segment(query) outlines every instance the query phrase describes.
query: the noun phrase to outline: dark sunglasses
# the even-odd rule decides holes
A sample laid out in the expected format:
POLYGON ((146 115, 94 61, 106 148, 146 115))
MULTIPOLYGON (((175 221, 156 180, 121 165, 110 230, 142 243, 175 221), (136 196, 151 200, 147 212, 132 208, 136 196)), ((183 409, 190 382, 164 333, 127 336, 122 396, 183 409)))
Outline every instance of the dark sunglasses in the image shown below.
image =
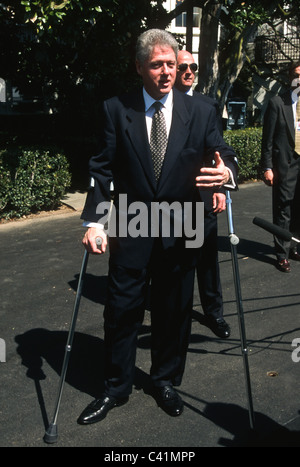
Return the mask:
POLYGON ((184 72, 186 71, 188 67, 189 67, 192 72, 196 72, 198 68, 197 64, 195 63, 188 64, 184 63, 183 63, 179 65, 178 66, 179 71, 184 72))

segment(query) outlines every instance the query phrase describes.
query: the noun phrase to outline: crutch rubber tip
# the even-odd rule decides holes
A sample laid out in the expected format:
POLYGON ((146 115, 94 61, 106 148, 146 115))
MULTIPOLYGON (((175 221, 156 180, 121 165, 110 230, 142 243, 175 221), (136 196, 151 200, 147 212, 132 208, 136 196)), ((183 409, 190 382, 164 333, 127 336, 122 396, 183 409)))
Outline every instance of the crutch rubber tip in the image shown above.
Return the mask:
POLYGON ((55 425, 52 423, 51 423, 48 428, 45 434, 43 439, 46 443, 51 444, 57 442, 58 436, 57 425, 55 425))

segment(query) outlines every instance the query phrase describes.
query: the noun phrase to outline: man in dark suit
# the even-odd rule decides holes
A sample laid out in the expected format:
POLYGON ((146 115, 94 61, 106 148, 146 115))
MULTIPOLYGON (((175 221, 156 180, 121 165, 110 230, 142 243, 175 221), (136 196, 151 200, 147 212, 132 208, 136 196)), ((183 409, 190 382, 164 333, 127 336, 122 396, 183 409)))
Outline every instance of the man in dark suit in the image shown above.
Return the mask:
MULTIPOLYGON (((201 304, 205 317, 200 319, 206 325, 219 337, 227 339, 230 335, 230 327, 223 317, 224 312, 222 291, 218 258, 218 237, 217 214, 223 212, 226 208, 226 199, 225 190, 223 187, 213 192, 203 191, 199 191, 201 201, 204 201, 204 245, 198 250, 197 267, 196 265, 198 287, 201 304)), ((219 132, 223 135, 222 119, 219 107, 217 101, 209 97, 194 91, 192 87, 194 83, 197 69, 198 68, 191 53, 185 50, 178 51, 177 66, 177 73, 175 86, 179 91, 202 100, 215 108, 216 110, 219 132)), ((194 316, 198 319, 197 315, 194 316)))
MULTIPOLYGON (((194 275, 194 248, 187 248, 187 235, 174 235, 175 217, 170 209, 169 215, 160 217, 151 216, 153 207, 162 202, 166 208, 175 202, 183 211, 187 205, 197 217, 197 205, 195 201, 196 186, 208 188, 220 187, 231 178, 235 179, 237 170, 233 150, 225 144, 216 127, 216 116, 212 107, 197 102, 172 89, 175 81, 178 46, 172 35, 164 31, 155 29, 147 31, 140 36, 137 43, 136 68, 143 81, 143 87, 126 95, 104 101, 104 125, 99 155, 90 159, 90 174, 93 182, 81 217, 89 224, 82 243, 90 253, 103 254, 107 246, 107 234, 99 223, 103 223, 103 208, 110 200, 110 182, 114 182, 114 216, 116 220, 115 235, 109 235, 110 256, 108 278, 108 296, 104 312, 105 382, 104 392, 85 409, 77 421, 82 424, 94 423, 103 419, 111 409, 125 403, 132 391, 138 330, 143 320, 148 284, 151 279, 151 365, 150 374, 157 403, 170 416, 179 416, 183 409, 183 402, 174 387, 180 384, 183 375, 190 332, 194 275), (139 218, 143 228, 138 236, 132 229, 135 220, 133 212, 138 206, 143 215, 139 218), (216 159, 214 168, 204 167, 204 156, 216 159), (163 235, 164 222, 170 223, 170 234, 163 235), (96 237, 102 240, 101 250, 97 248, 96 237), (166 149, 156 146, 167 140, 166 149), (155 130, 158 119, 161 126, 159 132, 155 130), (158 158, 163 163, 162 168, 158 170, 158 158)), ((185 216, 180 217, 180 226, 184 228, 185 216)))
MULTIPOLYGON (((270 99, 265 113, 262 140, 262 151, 261 164, 264 171, 264 180, 267 185, 272 187, 272 199, 273 223, 297 235, 300 233, 299 219, 300 199, 300 148, 295 148, 295 130, 300 132, 300 124, 296 115, 298 98, 296 90, 300 88, 299 78, 300 74, 300 61, 290 66, 289 75, 291 89, 281 95, 276 96, 270 99)), ((283 272, 290 272, 291 269, 289 259, 300 260, 300 256, 295 245, 274 236, 275 251, 278 269, 283 272)))

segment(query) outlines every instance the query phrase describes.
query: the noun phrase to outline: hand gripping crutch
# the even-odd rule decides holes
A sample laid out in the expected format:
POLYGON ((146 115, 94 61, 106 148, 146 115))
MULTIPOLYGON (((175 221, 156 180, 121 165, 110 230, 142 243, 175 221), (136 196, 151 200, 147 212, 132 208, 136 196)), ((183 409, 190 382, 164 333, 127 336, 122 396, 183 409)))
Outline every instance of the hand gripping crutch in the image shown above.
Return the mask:
POLYGON ((254 431, 254 416, 252 396, 248 357, 248 353, 244 320, 241 292, 239 271, 237 253, 237 244, 239 243, 239 239, 234 231, 232 211, 232 202, 229 191, 226 191, 227 216, 229 236, 231 251, 233 271, 234 280, 238 315, 241 340, 241 349, 243 358, 246 383, 246 388, 248 400, 249 417, 250 427, 254 431))
MULTIPOLYGON (((53 418, 51 423, 46 431, 43 439, 46 443, 51 444, 57 442, 58 437, 57 422, 58 414, 67 370, 72 347, 73 339, 75 331, 80 302, 82 291, 83 279, 86 269, 89 257, 89 253, 85 250, 83 257, 79 278, 72 317, 69 330, 67 342, 66 344, 64 358, 62 367, 58 393, 53 418)), ((100 237, 96 237, 96 242, 99 248, 100 248, 102 242, 100 237)))

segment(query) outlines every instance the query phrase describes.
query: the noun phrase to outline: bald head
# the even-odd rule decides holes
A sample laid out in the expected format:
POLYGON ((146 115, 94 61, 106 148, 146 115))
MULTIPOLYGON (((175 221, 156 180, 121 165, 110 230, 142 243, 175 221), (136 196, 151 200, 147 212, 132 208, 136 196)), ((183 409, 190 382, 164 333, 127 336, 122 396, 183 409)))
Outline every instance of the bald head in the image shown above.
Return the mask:
POLYGON ((196 70, 197 70, 197 66, 191 53, 181 49, 178 53, 177 62, 177 73, 176 77, 175 86, 179 91, 184 92, 188 92, 194 83, 196 70))
POLYGON ((178 61, 179 59, 181 63, 184 63, 186 59, 187 61, 188 59, 189 63, 193 63, 194 61, 193 55, 189 52, 185 50, 181 50, 179 51, 178 52, 178 61))

